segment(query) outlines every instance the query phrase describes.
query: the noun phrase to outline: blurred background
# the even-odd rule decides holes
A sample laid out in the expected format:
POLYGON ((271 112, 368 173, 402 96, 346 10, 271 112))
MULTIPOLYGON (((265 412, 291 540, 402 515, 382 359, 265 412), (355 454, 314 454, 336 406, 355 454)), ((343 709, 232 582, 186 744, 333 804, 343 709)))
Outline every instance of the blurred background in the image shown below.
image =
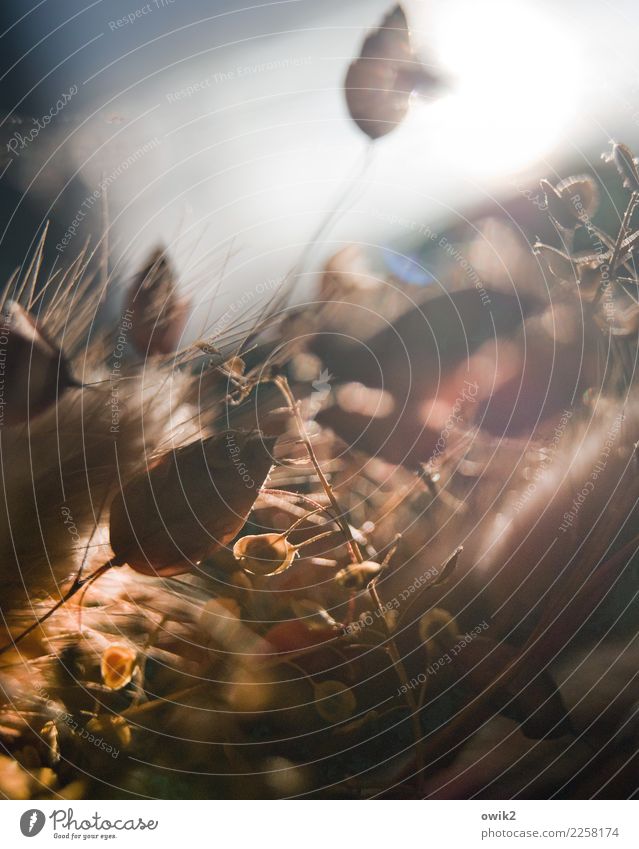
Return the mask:
MULTIPOLYGON (((639 7, 629 0, 607 4, 570 0, 560 4, 538 0, 448 0, 406 0, 405 7, 424 63, 445 83, 438 95, 415 98, 408 119, 367 157, 368 140, 347 117, 342 88, 345 71, 368 29, 377 25, 389 6, 386 0, 281 0, 253 3, 192 0, 5 0, 0 11, 2 102, 0 260, 4 277, 23 263, 46 221, 50 221, 47 264, 67 265, 90 237, 94 245, 107 231, 113 274, 125 277, 159 241, 168 245, 182 277, 196 293, 196 315, 209 312, 212 283, 231 299, 262 282, 282 279, 326 214, 335 206, 343 209, 307 266, 309 273, 345 243, 361 242, 396 274, 427 283, 433 249, 424 234, 443 233, 492 216, 509 218, 529 236, 545 235, 538 178, 601 168, 600 153, 612 137, 633 145, 639 132, 639 106, 635 36, 639 7), (395 251, 409 258, 398 268, 395 251)), ((225 309, 223 296, 214 309, 225 309)))

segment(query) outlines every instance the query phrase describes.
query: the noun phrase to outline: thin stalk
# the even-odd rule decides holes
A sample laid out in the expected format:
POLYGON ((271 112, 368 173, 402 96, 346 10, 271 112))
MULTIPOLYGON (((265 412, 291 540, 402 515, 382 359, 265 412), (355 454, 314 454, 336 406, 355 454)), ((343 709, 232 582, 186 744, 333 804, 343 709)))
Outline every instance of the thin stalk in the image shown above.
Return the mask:
POLYGON ((167 696, 145 702, 141 704, 137 704, 120 712, 120 715, 126 719, 145 713, 156 708, 174 704, 176 700, 184 696, 196 693, 206 687, 203 683, 182 688, 175 691, 167 696))
MULTIPOLYGON (((295 520, 292 525, 290 525, 288 529, 281 534, 280 537, 285 538, 294 531, 305 521, 320 512, 324 512, 324 508, 320 506, 306 513, 295 520)), ((332 516, 329 512, 329 518, 331 522, 335 522, 332 516)))
POLYGON ((109 561, 97 569, 90 575, 83 579, 79 577, 76 578, 67 592, 42 616, 36 619, 33 623, 14 638, 8 643, 0 647, 0 655, 13 648, 49 619, 52 615, 81 590, 91 584, 112 567, 111 561, 109 561))
POLYGON ((373 160, 376 148, 373 143, 369 143, 362 160, 354 177, 347 179, 342 190, 307 242, 295 264, 288 273, 281 288, 276 294, 269 305, 271 315, 280 310, 297 278, 302 274, 310 256, 313 250, 324 236, 330 231, 350 205, 353 190, 366 174, 373 160))
POLYGON ((336 533, 340 533, 342 529, 332 529, 316 535, 294 546, 295 549, 299 551, 303 547, 316 543, 322 539, 332 535, 336 533))
POLYGON ((639 193, 633 192, 631 196, 623 218, 619 233, 614 248, 610 264, 612 273, 615 273, 617 264, 622 250, 624 240, 626 237, 632 215, 639 199, 639 193))
MULTIPOLYGON (((639 200, 639 193, 633 192, 630 198, 624 214, 618 235, 613 248, 609 266, 611 278, 610 285, 615 281, 616 270, 623 248, 623 243, 626 237, 632 215, 639 200)), ((593 308, 597 306, 603 295, 605 286, 601 285, 593 302, 593 308)))
POLYGON ((335 518, 344 536, 354 560, 359 563, 365 562, 357 543, 354 539, 348 523, 345 519, 342 511, 329 482, 325 476, 317 458, 300 412, 299 403, 295 398, 285 377, 279 376, 272 379, 283 395, 295 420, 299 434, 305 446, 306 450, 320 482, 335 512, 335 518))

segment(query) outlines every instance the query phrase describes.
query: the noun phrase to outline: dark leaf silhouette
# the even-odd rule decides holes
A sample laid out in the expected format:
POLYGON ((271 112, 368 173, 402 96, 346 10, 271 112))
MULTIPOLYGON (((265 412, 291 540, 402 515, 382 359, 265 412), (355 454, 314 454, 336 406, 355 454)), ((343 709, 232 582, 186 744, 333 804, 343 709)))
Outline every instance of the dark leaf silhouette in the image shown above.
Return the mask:
POLYGON ((195 442, 164 455, 145 472, 126 484, 111 504, 110 525, 110 542, 115 555, 114 564, 127 564, 137 571, 150 574, 169 575, 187 571, 216 549, 229 543, 241 529, 272 464, 271 450, 276 439, 266 439, 256 434, 248 435, 235 431, 228 431, 211 438, 195 442))
POLYGON ((188 318, 190 309, 188 300, 178 296, 174 271, 164 250, 156 248, 135 279, 129 292, 127 307, 132 313, 131 321, 132 325, 131 333, 132 341, 138 353, 144 356, 156 354, 169 354, 175 351, 179 344, 188 318))
MULTIPOLYGON (((533 675, 524 669, 490 697, 494 709, 520 722, 524 735, 534 738, 563 736, 569 729, 566 711, 556 685, 549 672, 535 668, 533 675)), ((467 681, 474 693, 481 692, 516 658, 518 651, 506 643, 498 643, 485 636, 477 636, 461 649, 455 660, 455 666, 459 673, 467 676, 467 681)))
POLYGON ((318 335, 310 343, 311 350, 319 356, 332 375, 335 384, 345 383, 344 391, 338 394, 336 403, 319 413, 318 421, 330 427, 349 445, 372 455, 378 455, 392 462, 412 466, 427 460, 435 449, 449 420, 470 422, 463 409, 489 395, 504 377, 495 371, 501 346, 510 344, 507 340, 517 329, 526 316, 539 309, 535 302, 498 292, 469 289, 440 296, 413 308, 368 340, 354 341, 344 336, 318 335), (382 390, 392 398, 392 409, 387 411, 381 403, 369 412, 350 402, 356 383, 382 390))
POLYGON ((25 422, 57 402, 66 389, 81 386, 72 376, 67 362, 61 350, 49 340, 32 315, 15 301, 9 299, 2 308, 2 332, 0 336, 0 353, 4 362, 4 381, 3 402, 0 423, 15 425, 25 422))
POLYGON ((349 67, 344 84, 346 100, 351 116, 359 128, 373 140, 389 133, 402 121, 408 111, 410 94, 415 90, 430 91, 439 87, 439 79, 423 66, 414 53, 405 14, 401 6, 397 5, 385 18, 379 28, 367 36, 363 44, 360 55, 349 67))

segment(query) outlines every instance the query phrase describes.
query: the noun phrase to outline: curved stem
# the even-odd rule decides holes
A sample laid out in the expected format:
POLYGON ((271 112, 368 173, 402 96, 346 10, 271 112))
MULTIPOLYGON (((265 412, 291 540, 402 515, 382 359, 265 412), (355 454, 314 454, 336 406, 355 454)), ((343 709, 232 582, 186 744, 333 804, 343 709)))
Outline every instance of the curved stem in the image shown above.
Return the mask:
POLYGON ((372 161, 375 148, 371 141, 367 147, 363 162, 355 176, 347 181, 343 191, 329 210, 312 235, 292 271, 291 276, 301 273, 311 252, 323 235, 329 231, 337 222, 344 210, 348 208, 347 204, 356 181, 361 180, 365 175, 372 161))
POLYGON ((350 199, 350 195, 357 182, 362 180, 369 168, 375 152, 375 143, 370 142, 365 152, 363 160, 353 177, 347 178, 344 188, 337 198, 307 242, 298 259, 286 276, 282 290, 274 298, 270 305, 271 310, 277 310, 288 295, 287 284, 294 282, 297 276, 301 274, 312 251, 320 240, 337 222, 342 214, 348 207, 347 203, 350 199))
POLYGON ((337 533, 341 533, 341 528, 339 529, 332 529, 318 534, 313 537, 303 541, 294 546, 297 551, 304 547, 312 544, 322 539, 337 533))
POLYGON ((357 563, 363 563, 364 559, 358 545, 354 539, 350 528, 338 503, 331 486, 324 474, 316 456, 299 409, 299 404, 294 397, 286 378, 282 376, 277 376, 272 380, 282 393, 296 422, 297 427, 312 464, 323 488, 335 512, 335 519, 339 525, 354 559, 357 563))

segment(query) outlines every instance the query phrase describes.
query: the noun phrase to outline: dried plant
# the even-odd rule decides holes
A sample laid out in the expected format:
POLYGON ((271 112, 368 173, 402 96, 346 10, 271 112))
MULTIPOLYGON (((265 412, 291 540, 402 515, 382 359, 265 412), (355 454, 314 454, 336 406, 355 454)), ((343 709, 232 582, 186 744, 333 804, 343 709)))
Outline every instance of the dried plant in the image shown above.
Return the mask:
POLYGON ((345 95, 350 114, 357 125, 372 141, 389 133, 400 124, 408 112, 410 97, 414 91, 430 92, 439 88, 439 78, 422 63, 414 51, 405 12, 399 3, 384 19, 378 28, 366 37, 359 56, 349 67, 344 84, 345 95))
MULTIPOLYGON (((475 235, 465 243, 482 276, 464 287, 453 271, 434 295, 394 280, 377 280, 356 248, 333 256, 319 284, 321 308, 280 309, 295 283, 295 272, 258 317, 249 311, 219 337, 211 331, 192 344, 184 342, 189 306, 166 249, 155 249, 127 289, 121 318, 113 325, 100 308, 118 286, 98 287, 87 250, 65 271, 43 280, 41 243, 27 272, 6 285, 0 346, 6 376, 0 429, 5 503, 0 525, 3 644, 0 654, 0 793, 9 798, 148 797, 385 797, 629 794, 634 791, 622 735, 634 709, 630 690, 612 675, 606 688, 580 685, 590 666, 582 657, 626 641, 636 586, 639 415, 634 379, 639 327, 639 279, 635 267, 639 181, 636 162, 625 145, 614 144, 610 158, 630 196, 618 231, 610 236, 595 221, 601 192, 593 175, 541 183, 560 245, 535 245, 535 256, 501 227, 489 228, 522 279, 511 291, 475 235), (601 694, 611 702, 605 727, 597 723, 601 694), (411 308, 401 307, 398 292, 410 295, 411 308), (377 318, 359 322, 363 309, 377 318)), ((364 44, 345 81, 351 118, 373 140, 403 120, 411 91, 435 83, 414 52, 404 13, 398 5, 364 44)))

